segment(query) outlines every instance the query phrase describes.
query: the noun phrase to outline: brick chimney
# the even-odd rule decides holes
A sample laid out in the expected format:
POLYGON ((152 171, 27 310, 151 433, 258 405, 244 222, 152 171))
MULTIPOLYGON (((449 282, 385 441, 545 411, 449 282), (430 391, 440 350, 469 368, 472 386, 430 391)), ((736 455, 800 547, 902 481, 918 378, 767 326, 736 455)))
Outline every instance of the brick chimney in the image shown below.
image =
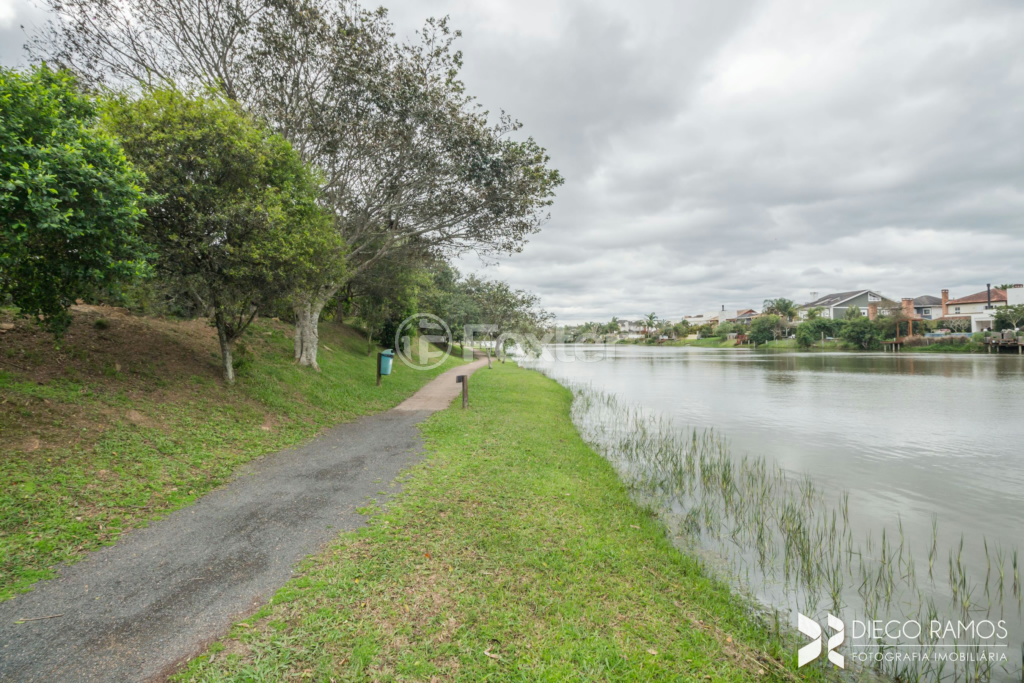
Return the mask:
POLYGON ((914 315, 914 309, 913 298, 902 298, 902 311, 905 316, 912 318, 914 315))
POLYGON ((868 308, 868 318, 872 321, 876 320, 878 313, 878 307, 877 303, 869 303, 868 308))
POLYGON ((942 317, 946 317, 948 314, 949 289, 944 289, 941 291, 942 309, 942 317))

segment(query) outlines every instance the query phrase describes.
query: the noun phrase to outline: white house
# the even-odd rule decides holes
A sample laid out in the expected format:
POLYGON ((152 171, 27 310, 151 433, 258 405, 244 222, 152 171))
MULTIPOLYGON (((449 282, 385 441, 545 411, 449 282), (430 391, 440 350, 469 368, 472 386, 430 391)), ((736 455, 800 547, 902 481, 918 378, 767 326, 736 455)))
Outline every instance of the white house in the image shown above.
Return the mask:
POLYGON ((971 322, 971 332, 978 332, 993 329, 995 314, 999 308, 1007 306, 1010 299, 1024 303, 1024 285, 1014 285, 1007 290, 992 288, 967 296, 946 301, 944 305, 944 318, 969 318, 971 322))

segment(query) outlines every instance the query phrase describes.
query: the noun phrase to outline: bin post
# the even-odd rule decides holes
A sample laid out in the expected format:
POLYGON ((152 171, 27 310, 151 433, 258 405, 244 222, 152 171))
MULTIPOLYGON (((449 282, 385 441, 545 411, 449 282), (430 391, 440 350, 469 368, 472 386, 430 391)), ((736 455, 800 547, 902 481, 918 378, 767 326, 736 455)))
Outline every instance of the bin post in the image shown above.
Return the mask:
POLYGON ((469 375, 463 376, 462 391, 462 408, 465 409, 468 407, 468 393, 469 375))
POLYGON ((380 351, 377 355, 376 370, 376 386, 381 386, 381 380, 382 376, 381 374, 382 354, 380 351))

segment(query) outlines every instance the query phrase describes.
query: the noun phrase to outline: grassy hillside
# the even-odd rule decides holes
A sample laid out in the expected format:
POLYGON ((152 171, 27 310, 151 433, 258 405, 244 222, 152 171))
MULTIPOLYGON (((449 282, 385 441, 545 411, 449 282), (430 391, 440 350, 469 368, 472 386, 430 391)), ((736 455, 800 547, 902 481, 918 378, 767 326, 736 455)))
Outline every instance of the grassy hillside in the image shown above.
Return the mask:
POLYGON ((409 473, 401 494, 362 531, 343 534, 253 616, 238 623, 227 637, 196 659, 176 678, 180 681, 261 681, 303 679, 322 681, 402 680, 531 681, 793 680, 801 677, 792 670, 795 648, 781 645, 726 586, 709 578, 696 561, 676 551, 656 518, 633 503, 610 465, 582 442, 569 417, 571 393, 539 374, 500 364, 474 374, 470 409, 437 412, 422 428, 431 454, 409 473))
POLYGON ((40 579, 52 576, 52 564, 78 559, 84 552, 114 541, 120 533, 186 504, 226 480, 236 466, 264 454, 307 440, 324 428, 355 417, 391 408, 434 376, 456 363, 453 359, 433 372, 414 372, 399 364, 381 388, 375 387, 375 357, 367 356, 365 340, 351 328, 328 323, 321 325, 321 374, 292 364, 291 327, 272 320, 258 321, 244 339, 237 386, 227 387, 221 382, 215 332, 203 321, 174 321, 133 317, 118 309, 78 306, 71 329, 60 345, 25 321, 1 320, 0 347, 0 600, 40 579))

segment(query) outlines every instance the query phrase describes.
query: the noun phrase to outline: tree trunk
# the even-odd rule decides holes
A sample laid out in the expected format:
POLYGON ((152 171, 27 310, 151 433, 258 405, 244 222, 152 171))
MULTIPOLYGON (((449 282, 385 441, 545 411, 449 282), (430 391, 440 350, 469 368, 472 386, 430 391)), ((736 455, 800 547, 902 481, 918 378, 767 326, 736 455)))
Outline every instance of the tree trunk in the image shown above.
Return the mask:
POLYGON ((224 378, 227 384, 234 384, 235 380, 232 352, 233 342, 229 340, 222 322, 218 319, 217 329, 221 350, 224 373, 224 378))
POLYGON ((367 355, 371 356, 374 350, 373 338, 373 334, 372 330, 368 329, 367 334, 367 355))
POLYGON ((303 330, 306 323, 305 322, 308 318, 308 313, 309 309, 308 304, 302 304, 296 303, 293 307, 295 318, 294 347, 294 360, 297 364, 302 356, 303 342, 303 330))
POLYGON ((326 302, 324 298, 315 298, 311 300, 304 300, 294 304, 293 309, 296 317, 295 328, 294 351, 295 362, 301 366, 308 366, 320 371, 317 361, 318 343, 318 322, 320 314, 326 302))

